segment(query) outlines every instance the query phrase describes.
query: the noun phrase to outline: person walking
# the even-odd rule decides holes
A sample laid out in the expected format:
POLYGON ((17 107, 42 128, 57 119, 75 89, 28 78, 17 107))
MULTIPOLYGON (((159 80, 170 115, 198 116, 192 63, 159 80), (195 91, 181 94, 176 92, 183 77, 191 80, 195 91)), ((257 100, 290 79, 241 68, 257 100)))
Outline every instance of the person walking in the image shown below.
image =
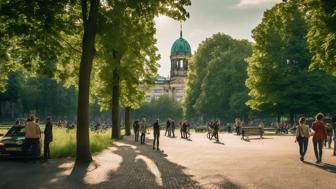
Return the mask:
POLYGON ((36 121, 35 116, 31 116, 31 117, 27 122, 25 128, 25 152, 28 157, 29 155, 34 158, 34 162, 35 162, 35 158, 39 156, 38 152, 38 148, 40 140, 41 133, 39 125, 34 121, 36 121), (29 154, 29 150, 31 147, 31 154, 29 154))
POLYGON ((304 157, 306 153, 308 145, 308 140, 310 135, 308 126, 306 125, 306 121, 304 117, 300 117, 302 118, 299 118, 299 125, 297 126, 296 133, 296 142, 298 142, 299 146, 300 160, 303 161, 304 161, 304 157))
POLYGON ((159 145, 160 129, 159 120, 157 119, 153 125, 154 135, 153 146, 153 150, 155 150, 155 144, 156 142, 156 147, 159 152, 160 148, 159 150, 159 145))
POLYGON ((140 144, 145 144, 145 138, 147 126, 146 120, 147 119, 143 118, 140 124, 140 130, 141 134, 140 139, 140 144))
POLYGON ((175 121, 173 120, 171 120, 171 129, 173 137, 175 137, 175 121))
POLYGON ((171 136, 170 126, 171 126, 170 118, 169 118, 166 123, 166 127, 165 136, 167 135, 167 132, 169 137, 171 136))
POLYGON ((139 134, 139 127, 140 129, 139 121, 137 120, 135 121, 134 121, 133 125, 133 129, 135 137, 135 142, 138 142, 139 134))
POLYGON ((318 113, 315 118, 315 120, 312 125, 313 135, 313 139, 314 151, 316 158, 316 163, 321 163, 322 161, 322 153, 324 141, 326 140, 327 136, 326 129, 324 124, 322 120, 324 116, 322 113, 318 113))
POLYGON ((48 117, 47 120, 47 122, 45 126, 44 135, 44 161, 49 161, 47 160, 51 158, 50 154, 50 150, 49 145, 53 140, 53 126, 52 122, 51 117, 48 117))

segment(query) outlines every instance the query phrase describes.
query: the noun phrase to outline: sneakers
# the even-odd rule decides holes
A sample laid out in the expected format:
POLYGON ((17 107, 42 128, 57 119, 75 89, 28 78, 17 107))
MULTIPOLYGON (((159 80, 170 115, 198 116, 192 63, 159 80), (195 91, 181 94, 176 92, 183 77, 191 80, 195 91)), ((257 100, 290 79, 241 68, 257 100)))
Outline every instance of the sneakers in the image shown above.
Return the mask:
POLYGON ((304 159, 303 157, 302 157, 300 157, 300 161, 302 161, 303 163, 304 159))

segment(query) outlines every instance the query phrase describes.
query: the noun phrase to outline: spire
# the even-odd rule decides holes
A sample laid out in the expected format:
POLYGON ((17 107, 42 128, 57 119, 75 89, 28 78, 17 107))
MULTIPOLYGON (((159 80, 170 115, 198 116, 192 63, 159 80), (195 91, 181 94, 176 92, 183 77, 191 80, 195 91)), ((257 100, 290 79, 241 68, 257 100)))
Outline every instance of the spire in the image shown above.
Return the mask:
POLYGON ((180 38, 182 38, 182 21, 180 21, 180 38))

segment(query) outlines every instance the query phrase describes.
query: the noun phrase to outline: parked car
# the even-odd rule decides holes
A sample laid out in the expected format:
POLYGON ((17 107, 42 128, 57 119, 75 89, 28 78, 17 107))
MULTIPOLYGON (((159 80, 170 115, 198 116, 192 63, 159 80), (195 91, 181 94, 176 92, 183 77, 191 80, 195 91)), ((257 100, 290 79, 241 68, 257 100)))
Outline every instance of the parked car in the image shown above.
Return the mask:
POLYGON ((38 151, 38 155, 34 155, 34 157, 32 157, 31 152, 31 148, 26 150, 26 153, 24 149, 25 145, 25 127, 23 126, 12 126, 2 138, 0 138, 0 156, 21 157, 25 157, 36 158, 40 156, 41 150, 41 144, 39 141, 38 151))

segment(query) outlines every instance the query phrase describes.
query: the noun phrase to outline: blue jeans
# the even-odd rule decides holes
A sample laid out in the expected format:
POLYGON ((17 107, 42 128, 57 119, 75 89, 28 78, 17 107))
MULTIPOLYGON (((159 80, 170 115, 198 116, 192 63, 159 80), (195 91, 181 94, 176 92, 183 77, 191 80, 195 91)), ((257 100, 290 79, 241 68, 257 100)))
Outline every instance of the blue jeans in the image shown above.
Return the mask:
POLYGON ((298 140, 299 148, 299 152, 301 157, 303 158, 305 155, 307 150, 308 144, 308 138, 303 138, 298 140))
POLYGON ((318 141, 314 139, 313 138, 314 151, 317 161, 321 161, 322 157, 323 141, 318 141))

